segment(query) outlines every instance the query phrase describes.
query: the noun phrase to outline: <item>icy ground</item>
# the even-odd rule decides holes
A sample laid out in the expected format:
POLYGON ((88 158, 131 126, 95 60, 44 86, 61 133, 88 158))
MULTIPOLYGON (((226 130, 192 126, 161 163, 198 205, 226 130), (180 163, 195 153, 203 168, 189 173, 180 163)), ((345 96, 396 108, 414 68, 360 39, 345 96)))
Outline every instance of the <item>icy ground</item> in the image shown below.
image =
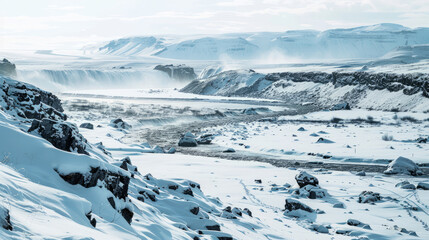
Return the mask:
POLYGON ((150 93, 127 95, 131 97, 143 97, 147 99, 138 99, 117 98, 126 94, 116 93, 110 100, 94 96, 79 104, 91 106, 101 104, 110 108, 90 107, 89 111, 75 111, 70 107, 79 102, 79 96, 65 96, 64 108, 75 116, 70 120, 79 123, 88 121, 101 126, 92 130, 82 128, 81 132, 91 142, 102 142, 115 158, 130 156, 137 167, 146 170, 158 178, 189 179, 201 183, 205 193, 217 197, 227 205, 250 209, 255 217, 265 224, 241 235, 232 227, 224 231, 242 239, 280 239, 396 239, 424 239, 429 237, 429 205, 429 195, 428 191, 404 189, 395 186, 405 180, 416 186, 419 182, 429 182, 427 177, 390 176, 370 171, 364 176, 358 176, 357 171, 331 171, 328 166, 321 164, 312 170, 298 166, 286 168, 278 168, 266 163, 247 161, 231 161, 223 159, 231 156, 273 158, 288 161, 300 160, 342 164, 360 164, 367 167, 373 165, 385 169, 388 162, 400 156, 407 157, 421 164, 428 164, 428 144, 415 142, 419 137, 428 138, 428 113, 401 113, 361 110, 323 111, 296 115, 296 111, 284 116, 269 116, 282 108, 272 102, 262 101, 273 113, 261 112, 254 116, 245 116, 231 122, 226 121, 252 105, 244 99, 238 99, 232 103, 224 102, 222 97, 214 97, 201 103, 201 96, 194 99, 172 93, 167 109, 162 99, 152 99, 150 93), (298 187, 294 178, 302 169, 318 178, 320 187, 327 191, 328 196, 320 199, 309 199, 294 192, 298 187), (212 145, 201 145, 190 150, 176 146, 179 134, 187 130, 198 133, 214 133, 216 137, 212 145), (294 198, 316 210, 317 214, 296 219, 284 215, 285 202, 286 198, 294 198), (382 200, 372 204, 358 203, 358 195, 363 191, 371 191, 381 194, 382 200), (134 125, 132 130, 120 131, 109 126, 109 118, 120 117, 134 125), (223 112, 228 110, 236 113, 226 116, 206 117, 204 122, 189 113, 195 111, 211 112, 216 110, 223 112), (155 143, 167 148, 174 147, 180 152, 174 154, 153 154, 155 143), (188 115, 181 121, 161 121, 173 115, 175 119, 188 115), (136 122, 140 118, 158 118, 157 123, 144 121, 136 122), (137 108, 140 115, 125 115, 130 110, 137 108), (226 148, 235 148, 236 153, 222 153, 226 148), (357 226, 348 225, 354 219, 363 223, 357 226), (213 127, 203 127, 211 124, 208 118, 214 121, 213 127), (393 137, 387 141, 383 140, 384 135, 393 137), (161 133, 170 129, 170 136, 161 133), (210 158, 214 151, 219 158, 210 158), (322 137, 327 141, 316 142, 322 137), (183 153, 195 154, 200 156, 190 156, 183 153), (147 116, 148 108, 153 116, 147 116), (156 137, 141 132, 153 133, 156 137), (254 182, 260 179, 262 183, 254 182))
POLYGON ((429 164, 429 146, 425 143, 419 143, 418 138, 427 138, 429 134, 429 113, 399 113, 362 110, 327 111, 317 112, 296 116, 284 116, 251 123, 237 123, 205 129, 201 131, 212 133, 217 136, 213 142, 222 147, 258 154, 268 154, 282 159, 293 160, 299 159, 312 161, 385 164, 401 155, 413 159, 416 163, 429 164))

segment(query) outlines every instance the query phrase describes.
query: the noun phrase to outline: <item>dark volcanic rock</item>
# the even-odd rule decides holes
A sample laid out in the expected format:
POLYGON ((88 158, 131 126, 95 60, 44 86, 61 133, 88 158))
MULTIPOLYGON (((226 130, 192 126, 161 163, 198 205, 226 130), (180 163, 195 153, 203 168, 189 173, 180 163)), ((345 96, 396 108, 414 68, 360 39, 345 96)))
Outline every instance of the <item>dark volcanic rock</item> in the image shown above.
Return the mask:
POLYGON ((361 203, 371 203, 376 202, 381 200, 381 197, 379 193, 377 193, 370 191, 363 191, 359 196, 358 202, 361 203))
POLYGON ((120 199, 125 199, 128 195, 128 189, 130 178, 119 173, 112 172, 105 169, 101 169, 100 167, 92 167, 89 173, 84 173, 77 172, 64 175, 65 174, 58 173, 65 181, 73 185, 78 184, 86 188, 95 187, 98 181, 103 182, 105 187, 111 192, 112 192, 114 196, 120 199))
POLYGON ((0 223, 1 225, 4 229, 12 231, 13 229, 13 227, 10 220, 10 214, 8 209, 2 206, 0 206, 0 223))
POLYGON ((286 199, 285 202, 285 210, 289 211, 302 210, 313 214, 314 210, 308 206, 296 200, 292 199, 286 199))
POLYGON ((91 130, 95 128, 94 127, 93 124, 89 123, 83 123, 79 126, 82 128, 91 129, 91 130))
POLYGON ((301 188, 307 185, 318 186, 319 182, 317 178, 311 175, 304 171, 301 171, 300 173, 295 176, 295 178, 297 182, 300 187, 301 188))
POLYGON ((51 120, 49 119, 42 119, 41 121, 37 120, 33 120, 32 124, 28 132, 36 131, 45 139, 51 143, 55 147, 65 151, 89 154, 85 151, 86 147, 87 141, 79 132, 76 126, 70 123, 51 120))
POLYGON ((63 112, 60 100, 56 96, 49 92, 37 88, 31 85, 10 79, 6 77, 0 76, 0 104, 4 106, 3 110, 14 116, 29 119, 36 119, 40 120, 44 118, 55 120, 66 120, 67 116, 63 112))
POLYGON ((183 65, 176 65, 169 64, 171 65, 157 65, 154 69, 154 70, 158 70, 164 72, 168 74, 170 78, 172 78, 180 80, 192 80, 196 78, 197 77, 195 73, 193 68, 183 65))
POLYGON ((211 226, 206 226, 206 228, 207 230, 220 231, 220 225, 215 225, 211 226))
POLYGON ((12 63, 5 58, 1 61, 0 62, 0 75, 9 76, 14 77, 12 76, 16 76, 16 68, 15 64, 12 63))
POLYGON ((132 211, 127 208, 125 208, 121 210, 121 214, 128 223, 131 224, 133 215, 134 215, 132 211))
POLYGON ((194 138, 186 137, 182 137, 179 141, 178 146, 187 147, 197 147, 198 145, 197 140, 194 138))
POLYGON ((86 216, 90 222, 90 223, 95 229, 96 225, 96 219, 92 217, 92 212, 90 212, 86 214, 86 216))
POLYGON ((121 129, 125 129, 126 130, 131 128, 131 125, 127 123, 120 118, 116 119, 115 119, 110 122, 110 125, 115 128, 121 129))

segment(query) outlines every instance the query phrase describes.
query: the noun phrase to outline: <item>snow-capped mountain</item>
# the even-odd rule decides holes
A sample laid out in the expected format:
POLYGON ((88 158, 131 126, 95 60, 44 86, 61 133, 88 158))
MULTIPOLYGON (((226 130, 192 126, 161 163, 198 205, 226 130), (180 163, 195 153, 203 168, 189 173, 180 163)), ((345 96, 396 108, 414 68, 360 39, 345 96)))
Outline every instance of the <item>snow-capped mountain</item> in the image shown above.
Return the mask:
POLYGON ((280 54, 289 57, 312 59, 327 58, 331 59, 354 58, 378 58, 398 47, 429 43, 429 28, 408 28, 401 25, 384 23, 375 25, 344 29, 333 29, 324 31, 306 30, 298 30, 282 32, 236 33, 216 35, 178 37, 169 37, 159 36, 123 38, 99 45, 93 49, 92 53, 125 56, 147 56, 152 55, 164 58, 177 59, 206 60, 239 59, 241 60, 266 58, 272 53, 280 54))

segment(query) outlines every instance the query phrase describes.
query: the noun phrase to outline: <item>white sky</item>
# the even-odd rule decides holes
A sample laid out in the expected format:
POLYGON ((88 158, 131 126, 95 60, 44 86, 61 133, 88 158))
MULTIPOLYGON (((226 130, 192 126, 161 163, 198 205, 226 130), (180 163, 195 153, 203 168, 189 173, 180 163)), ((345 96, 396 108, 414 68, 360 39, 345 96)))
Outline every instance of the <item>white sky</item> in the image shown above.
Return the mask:
POLYGON ((429 0, 258 0, 114 0, 0 0, 0 50, 29 49, 71 49, 97 42, 126 36, 166 34, 197 34, 239 32, 274 31, 282 31, 300 29, 312 29, 323 30, 333 28, 344 28, 388 22, 401 24, 410 27, 429 27, 429 0))

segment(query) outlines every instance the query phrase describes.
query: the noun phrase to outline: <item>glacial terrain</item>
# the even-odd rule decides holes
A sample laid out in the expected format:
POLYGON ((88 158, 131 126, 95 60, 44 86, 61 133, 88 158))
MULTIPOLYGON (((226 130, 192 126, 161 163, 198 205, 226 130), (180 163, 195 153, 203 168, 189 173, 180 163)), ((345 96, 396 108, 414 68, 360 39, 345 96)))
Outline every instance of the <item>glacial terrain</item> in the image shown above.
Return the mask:
POLYGON ((68 51, 58 49, 29 52, 0 52, 6 58, 0 62, 0 214, 0 239, 357 239, 429 239, 429 50, 429 30, 425 28, 410 28, 394 24, 379 24, 348 29, 286 31, 279 33, 240 33, 216 35, 174 36, 141 36, 117 39, 68 51))

